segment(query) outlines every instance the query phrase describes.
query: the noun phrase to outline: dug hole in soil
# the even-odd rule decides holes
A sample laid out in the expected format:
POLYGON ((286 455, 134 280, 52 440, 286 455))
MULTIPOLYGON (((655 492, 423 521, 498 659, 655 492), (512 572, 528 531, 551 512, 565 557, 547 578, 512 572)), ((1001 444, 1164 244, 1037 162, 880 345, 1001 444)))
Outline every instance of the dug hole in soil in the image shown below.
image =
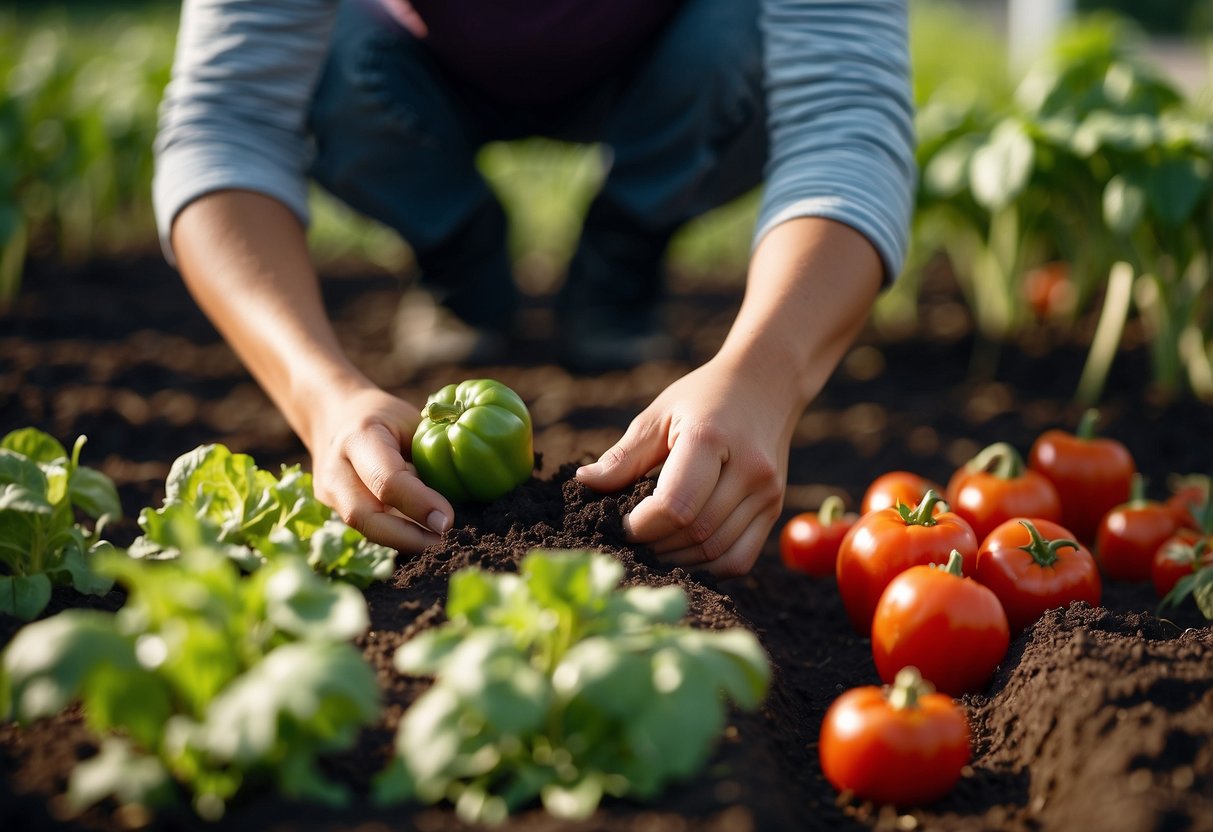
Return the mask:
MULTIPOLYGON (((844 688, 878 683, 867 640, 852 632, 833 581, 790 573, 777 557, 777 526, 750 576, 722 583, 668 567, 623 540, 621 518, 652 486, 648 481, 620 494, 597 496, 570 479, 575 465, 604 451, 658 392, 716 349, 736 311, 741 292, 735 281, 716 288, 675 282, 669 320, 688 348, 687 358, 594 377, 570 374, 557 366, 546 310, 535 302, 533 339, 519 347, 516 362, 483 368, 439 367, 411 379, 391 359, 391 324, 402 281, 382 274, 337 274, 323 281, 341 339, 357 363, 385 387, 416 403, 445 383, 486 375, 515 388, 532 409, 542 466, 533 480, 493 505, 462 510, 444 541, 417 558, 401 558, 393 581, 367 589, 373 629, 359 642, 386 690, 385 718, 352 751, 328 760, 328 771, 364 796, 371 778, 389 759, 396 723, 424 685, 398 676, 389 665, 392 653, 407 637, 437 621, 450 574, 469 564, 508 571, 532 547, 591 548, 610 553, 627 565, 627 584, 681 585, 691 598, 690 624, 706 627, 746 626, 756 632, 775 665, 774 685, 760 712, 736 715, 705 771, 648 805, 608 799, 589 821, 565 824, 533 808, 513 816, 505 829, 674 831, 847 829, 996 830, 1213 830, 1213 631, 1191 607, 1156 617, 1151 587, 1105 583, 1104 607, 1053 611, 1015 641, 987 691, 963 700, 974 732, 974 760, 953 793, 931 806, 899 811, 838 796, 821 775, 815 742, 825 709, 844 688)), ((87 434, 82 464, 99 468, 117 483, 128 516, 109 536, 122 546, 138 533, 133 518, 144 505, 159 505, 171 460, 201 443, 221 442, 272 470, 308 459, 304 449, 190 300, 177 277, 155 256, 68 269, 37 262, 26 275, 26 289, 0 321, 0 432, 32 424, 66 442, 87 434)), ((781 522, 837 493, 854 506, 868 483, 885 470, 908 469, 941 482, 980 447, 1007 441, 1024 453, 1038 434, 1051 426, 1073 430, 1079 414, 1071 401, 1090 328, 1042 329, 1024 343, 1003 347, 983 380, 970 373, 975 344, 951 280, 936 274, 921 301, 921 325, 897 339, 867 331, 798 425, 789 463, 789 488, 781 522)), ((120 829, 130 818, 103 805, 70 822, 55 811, 71 766, 98 748, 75 709, 26 727, 0 726, 0 830, 120 829)), ((1102 409, 1101 433, 1126 443, 1158 497, 1169 474, 1211 471, 1213 418, 1207 405, 1162 402, 1145 393, 1149 354, 1130 343, 1116 361, 1102 409)), ((447 806, 374 810, 364 797, 341 813, 255 794, 234 804, 218 829, 441 830, 464 828, 447 806)), ((82 604, 116 609, 120 594, 92 600, 62 589, 46 614, 82 604)), ((183 814, 153 816, 152 829, 205 827, 183 814)), ((0 616, 0 646, 10 640, 20 622, 0 616)))

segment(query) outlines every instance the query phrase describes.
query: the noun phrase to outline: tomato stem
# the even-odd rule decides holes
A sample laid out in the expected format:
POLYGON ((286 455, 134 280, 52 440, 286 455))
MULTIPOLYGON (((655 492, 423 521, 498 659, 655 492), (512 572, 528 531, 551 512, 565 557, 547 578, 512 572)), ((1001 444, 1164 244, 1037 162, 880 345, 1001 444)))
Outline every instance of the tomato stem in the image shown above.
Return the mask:
POLYGON ((952 549, 947 563, 941 568, 948 573, 958 577, 964 577, 963 566, 963 556, 956 548, 952 549))
POLYGON ((431 402, 426 405, 422 415, 434 422, 445 423, 452 423, 458 420, 465 410, 461 401, 457 400, 452 403, 436 402, 431 402))
POLYGON ((934 691, 934 687, 922 677, 920 672, 915 666, 906 666, 897 673, 891 686, 885 696, 890 706, 896 710, 912 709, 917 707, 918 701, 934 691))
POLYGON ((1100 416, 1098 409, 1094 408, 1089 408, 1083 414, 1080 420, 1075 436, 1084 440, 1093 440, 1096 436, 1096 429, 1100 416))
POLYGON ((817 514, 819 522, 824 526, 830 525, 840 520, 845 515, 845 504, 841 497, 837 495, 831 494, 823 500, 818 510, 817 514))
POLYGON ((916 507, 912 508, 902 503, 898 504, 897 509, 903 520, 907 525, 934 526, 936 522, 934 515, 935 506, 940 503, 947 509, 947 504, 943 497, 933 489, 929 489, 916 507))
POLYGON ((1031 543, 1017 548, 1027 553, 1042 567, 1052 566, 1058 559, 1057 551, 1062 547, 1069 547, 1076 550, 1080 547, 1076 541, 1069 539, 1046 540, 1030 520, 1019 520, 1020 525, 1027 530, 1031 538, 1031 543))
POLYGON ((1139 472, 1132 474, 1129 499, 1128 504, 1138 508, 1146 502, 1146 485, 1144 476, 1139 472))
POLYGON ((975 456, 967 466, 971 472, 987 472, 1000 479, 1005 480, 1015 479, 1022 476, 1024 468, 1022 456, 1011 444, 1004 442, 998 442, 987 447, 975 456))

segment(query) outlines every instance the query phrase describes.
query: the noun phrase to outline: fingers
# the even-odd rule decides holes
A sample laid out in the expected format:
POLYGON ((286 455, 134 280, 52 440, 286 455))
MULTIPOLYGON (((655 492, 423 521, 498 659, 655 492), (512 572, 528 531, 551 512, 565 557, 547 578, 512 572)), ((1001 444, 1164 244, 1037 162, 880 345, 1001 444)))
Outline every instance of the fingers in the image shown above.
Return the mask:
POLYGON ((412 465, 404 460, 398 441, 390 431, 381 426, 374 426, 355 435, 347 446, 346 455, 353 470, 363 487, 380 505, 380 512, 385 507, 392 507, 421 525, 441 534, 451 527, 454 511, 449 501, 421 481, 412 465))
POLYGON ((762 548, 778 515, 778 511, 765 510, 753 513, 755 500, 747 500, 716 533, 702 543, 667 551, 658 556, 664 564, 691 569, 702 569, 721 578, 736 577, 746 574, 761 553, 762 548))
MULTIPOLYGON (((723 516, 711 517, 703 510, 720 483, 722 470, 728 459, 728 450, 723 439, 707 427, 695 429, 675 438, 653 494, 641 501, 624 520, 625 529, 632 540, 644 543, 655 543, 685 530, 693 539, 704 540, 715 530, 715 525, 723 520, 723 516)), ((722 494, 723 502, 735 505, 741 500, 741 495, 722 494)))
POLYGON ((440 539, 438 534, 393 511, 370 492, 351 466, 341 464, 329 479, 330 489, 320 498, 332 507, 345 522, 360 532, 370 541, 402 551, 416 553, 435 543, 440 539))
POLYGON ((581 467, 576 471, 576 478, 587 486, 599 492, 610 492, 619 490, 635 482, 661 463, 667 453, 666 434, 659 424, 649 419, 643 413, 632 421, 622 438, 595 462, 581 467))

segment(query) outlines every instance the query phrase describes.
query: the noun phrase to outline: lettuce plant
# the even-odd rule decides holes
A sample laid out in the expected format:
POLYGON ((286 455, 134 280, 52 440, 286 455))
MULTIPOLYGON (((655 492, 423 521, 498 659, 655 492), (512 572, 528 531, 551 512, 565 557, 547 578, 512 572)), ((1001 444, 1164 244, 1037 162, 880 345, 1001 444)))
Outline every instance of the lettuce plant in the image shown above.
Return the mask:
POLYGON ((676 586, 617 589, 624 567, 609 556, 588 552, 534 550, 522 560, 520 574, 491 574, 472 567, 452 576, 447 605, 448 621, 409 640, 393 657, 401 673, 435 676, 434 683, 401 718, 396 741, 396 758, 376 782, 376 798, 385 803, 412 798, 429 803, 448 798, 465 821, 499 822, 513 809, 538 796, 550 814, 578 819, 591 815, 604 795, 650 798, 670 782, 690 776, 704 764, 726 722, 729 698, 742 708, 755 708, 765 695, 771 673, 766 656, 753 633, 739 628, 711 631, 676 625, 686 610, 685 593, 676 586))
POLYGON ((225 553, 246 571, 252 571, 283 555, 302 555, 317 572, 363 587, 392 576, 396 551, 369 541, 360 533, 342 522, 334 511, 314 497, 311 475, 301 471, 299 466, 283 466, 280 477, 258 467, 250 455, 234 453, 221 444, 203 445, 175 460, 166 481, 166 495, 161 508, 144 508, 137 520, 144 533, 130 546, 129 555, 138 558, 173 558, 180 551, 181 543, 175 536, 176 530, 195 527, 177 521, 188 516, 198 520, 205 542, 225 553))
POLYGON ((103 595, 112 587, 112 580, 93 571, 89 565, 96 552, 113 547, 99 536, 106 522, 121 516, 121 505, 113 482, 101 472, 78 464, 85 437, 78 438, 70 455, 54 437, 31 427, 10 432, 0 440, 0 612, 28 620, 37 616, 49 602, 53 584, 68 585, 83 593, 103 595), (91 531, 76 521, 78 513, 96 520, 91 531))
POLYGON ((183 787, 200 816, 215 820, 238 792, 270 782, 286 795, 339 805, 349 797, 345 788, 326 779, 315 764, 319 754, 351 747, 360 729, 379 718, 379 692, 374 672, 348 641, 368 627, 366 602, 357 588, 318 577, 299 557, 282 558, 246 576, 228 558, 198 542, 200 535, 185 523, 175 532, 179 540, 195 539, 172 561, 133 560, 116 553, 101 557, 101 566, 128 590, 127 604, 115 614, 75 608, 22 628, 4 652, 0 669, 0 717, 27 721, 54 714, 77 701, 90 728, 103 738, 100 753, 78 764, 68 781, 67 803, 78 811, 105 797, 147 807, 173 802, 183 787))

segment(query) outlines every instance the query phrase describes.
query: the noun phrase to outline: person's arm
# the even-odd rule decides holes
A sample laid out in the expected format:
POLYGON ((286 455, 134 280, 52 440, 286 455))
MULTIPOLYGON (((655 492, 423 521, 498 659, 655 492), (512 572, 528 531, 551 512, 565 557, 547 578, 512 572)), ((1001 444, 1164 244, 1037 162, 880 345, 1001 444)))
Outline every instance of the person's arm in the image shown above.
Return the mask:
POLYGON ((372 540, 406 551, 420 551, 450 526, 453 509, 445 498, 423 485, 403 453, 419 420, 418 409, 383 392, 351 363, 341 349, 323 303, 300 223, 284 205, 265 195, 241 191, 217 191, 193 201, 181 212, 173 226, 172 241, 182 276, 196 300, 310 450, 317 498, 334 508, 341 517, 372 540))
POLYGON ((721 350, 707 363, 671 385, 633 421, 624 436, 596 462, 577 471, 579 480, 602 492, 620 489, 663 463, 655 490, 624 519, 630 540, 647 544, 669 564, 705 568, 722 577, 745 574, 752 566, 781 511, 786 482, 787 459, 794 427, 806 406, 815 397, 861 327, 881 283, 882 266, 874 248, 856 231, 825 218, 797 218, 781 224, 763 239, 753 257, 744 302, 721 350))
POLYGON ((579 470, 579 479, 599 491, 618 490, 661 465, 656 488, 624 520, 630 539, 649 546, 670 564, 705 567, 719 576, 742 575, 751 568, 781 511, 791 439, 797 419, 820 390, 859 331, 881 286, 892 280, 905 260, 914 175, 905 0, 868 0, 842 4, 796 0, 766 0, 763 14, 764 60, 768 95, 770 151, 767 178, 743 304, 722 348, 710 361, 670 386, 633 421, 625 435, 596 462, 579 470))
POLYGON ((416 408, 379 390, 343 355, 326 312, 306 245, 308 145, 304 122, 314 87, 326 55, 336 3, 329 0, 286 0, 270 4, 246 0, 187 0, 183 10, 172 80, 166 91, 156 143, 155 207, 166 255, 176 262, 191 293, 310 450, 316 495, 372 540, 413 552, 434 541, 453 521, 450 503, 421 483, 403 455, 419 416, 416 408))

